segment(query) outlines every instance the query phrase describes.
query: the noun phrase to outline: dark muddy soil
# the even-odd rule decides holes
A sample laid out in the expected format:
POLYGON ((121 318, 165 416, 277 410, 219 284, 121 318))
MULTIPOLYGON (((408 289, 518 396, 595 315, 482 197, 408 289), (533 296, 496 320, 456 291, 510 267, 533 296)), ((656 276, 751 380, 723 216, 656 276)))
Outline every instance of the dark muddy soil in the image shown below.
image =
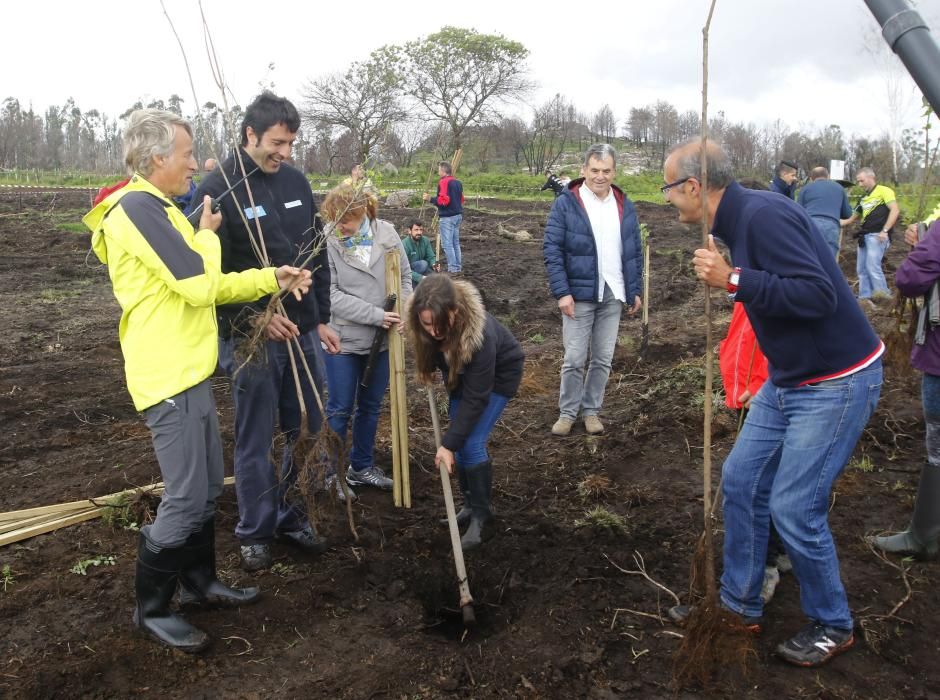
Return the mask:
MULTIPOLYGON (((604 412, 607 432, 590 439, 579 425, 568 439, 552 438, 561 357, 560 316, 546 286, 540 243, 548 202, 471 201, 461 231, 466 277, 482 288, 490 310, 510 327, 528 352, 526 381, 493 434, 497 536, 467 558, 479 627, 466 633, 462 628, 439 481, 432 462, 433 438, 425 394, 409 386, 413 509, 396 511, 388 494, 364 492, 353 510, 364 537, 354 543, 341 510, 324 502, 317 519, 334 546, 319 559, 275 546, 276 567, 254 576, 239 571, 233 530, 237 516, 234 489, 227 488, 219 504, 219 564, 223 579, 262 587, 265 599, 251 609, 194 611, 190 618, 215 638, 206 654, 191 656, 164 650, 130 625, 136 532, 98 520, 0 548, 0 568, 10 566, 0 590, 0 697, 446 698, 451 697, 591 698, 672 697, 673 656, 682 634, 662 618, 673 599, 632 571, 641 557, 650 576, 685 599, 691 554, 701 526, 703 356, 706 350, 702 292, 688 268, 699 233, 678 225, 669 207, 640 203, 639 216, 650 228, 653 246, 649 350, 639 359, 641 323, 624 317, 604 412), (622 533, 592 526, 586 512, 599 505, 624 519, 622 533), (498 224, 532 233, 533 243, 511 242, 495 235, 498 224), (108 554, 115 564, 89 567, 85 576, 70 572, 76 562, 108 554)), ((75 228, 87 204, 87 194, 0 195, 0 512, 75 500, 160 481, 147 431, 126 393, 117 336, 118 311, 105 270, 87 255, 89 238, 75 228)), ((783 576, 747 679, 723 671, 709 690, 679 690, 683 696, 863 698, 931 698, 940 692, 937 564, 878 560, 864 544, 863 534, 906 524, 924 452, 917 379, 891 367, 879 407, 836 491, 831 517, 851 604, 859 623, 857 648, 816 672, 790 668, 772 656, 774 646, 804 625, 796 581, 783 576), (883 617, 904 597, 910 598, 893 619, 883 617)), ((723 409, 714 417, 715 462, 718 466, 733 441, 737 417, 723 409)), ((214 382, 230 463, 232 414, 228 383, 220 376, 214 382)), ((731 305, 715 292, 715 346, 723 333, 731 305)), ((379 429, 378 461, 391 470, 387 418, 379 429)), ((883 337, 893 326, 889 308, 869 312, 883 337)), ((382 215, 402 227, 415 211, 383 210, 382 215)), ((902 260, 904 244, 895 244, 888 257, 889 272, 902 260)), ((854 248, 844 253, 843 268, 854 282, 854 248)))

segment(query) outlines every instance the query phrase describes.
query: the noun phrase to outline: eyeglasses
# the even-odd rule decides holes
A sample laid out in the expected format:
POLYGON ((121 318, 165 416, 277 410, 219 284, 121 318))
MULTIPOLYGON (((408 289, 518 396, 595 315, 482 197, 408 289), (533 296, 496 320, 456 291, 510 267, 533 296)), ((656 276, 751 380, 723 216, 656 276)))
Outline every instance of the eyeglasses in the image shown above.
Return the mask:
POLYGON ((693 178, 691 175, 671 183, 661 186, 660 189, 661 193, 665 195, 671 188, 678 186, 693 178))

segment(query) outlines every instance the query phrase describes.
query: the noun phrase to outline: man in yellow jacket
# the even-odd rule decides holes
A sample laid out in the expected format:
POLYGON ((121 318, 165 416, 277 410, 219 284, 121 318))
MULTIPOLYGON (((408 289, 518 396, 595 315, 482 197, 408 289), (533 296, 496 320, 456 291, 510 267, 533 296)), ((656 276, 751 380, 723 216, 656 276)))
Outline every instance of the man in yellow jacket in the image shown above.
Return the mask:
POLYGON ((108 266, 114 293, 122 309, 119 331, 128 388, 136 408, 144 414, 152 437, 165 489, 154 523, 141 529, 137 562, 135 623, 164 644, 192 653, 208 645, 208 636, 168 608, 178 585, 182 603, 220 602, 239 605, 254 602, 260 594, 256 588, 232 589, 216 579, 214 525, 215 501, 223 486, 223 457, 215 406, 209 378, 216 366, 218 349, 215 304, 254 300, 279 290, 299 297, 310 288, 310 272, 287 266, 222 274, 220 243, 215 233, 222 220, 207 196, 197 232, 171 200, 174 196, 187 192, 197 167, 192 148, 192 128, 188 122, 169 112, 149 109, 132 112, 124 136, 125 163, 132 175, 127 185, 99 202, 82 220, 92 232, 92 246, 100 261, 108 266))

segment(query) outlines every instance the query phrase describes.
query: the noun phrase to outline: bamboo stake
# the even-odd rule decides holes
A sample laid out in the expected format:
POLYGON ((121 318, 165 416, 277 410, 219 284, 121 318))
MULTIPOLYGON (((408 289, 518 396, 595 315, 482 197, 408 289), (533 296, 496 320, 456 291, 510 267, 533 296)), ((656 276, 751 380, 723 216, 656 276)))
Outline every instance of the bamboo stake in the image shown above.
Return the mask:
POLYGON ((642 305, 642 329, 641 344, 639 354, 640 358, 643 358, 648 348, 649 340, 649 296, 650 274, 650 249, 649 236, 647 235, 644 241, 644 269, 643 282, 642 305))
MULTIPOLYGON (((407 405, 405 393, 404 350, 402 337, 397 328, 390 328, 388 334, 392 447, 393 465, 393 496, 395 507, 411 508, 411 504, 407 422, 407 405)), ((386 294, 396 294, 395 310, 400 316, 402 312, 401 293, 401 272, 399 250, 388 250, 386 254, 386 294)))
MULTIPOLYGON (((64 527, 102 516, 114 502, 124 497, 133 495, 139 492, 155 495, 161 494, 164 490, 164 482, 160 482, 137 488, 127 489, 97 498, 0 513, 0 546, 7 545, 64 527), (17 527, 11 528, 14 523, 17 527)), ((234 484, 234 477, 226 477, 223 482, 225 486, 234 484)))

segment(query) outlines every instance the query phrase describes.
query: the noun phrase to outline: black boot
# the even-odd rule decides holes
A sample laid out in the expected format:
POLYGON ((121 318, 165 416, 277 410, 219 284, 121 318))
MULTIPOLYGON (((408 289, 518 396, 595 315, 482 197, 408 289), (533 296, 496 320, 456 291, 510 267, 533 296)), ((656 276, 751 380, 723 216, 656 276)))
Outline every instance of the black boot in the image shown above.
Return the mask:
POLYGON ((133 619, 136 625, 153 636, 162 643, 173 648, 190 653, 201 651, 209 644, 209 638, 205 633, 190 624, 182 617, 170 611, 169 606, 176 589, 185 554, 183 547, 163 548, 148 540, 145 532, 140 532, 135 585, 136 593, 136 606, 133 619))
POLYGON ((932 559, 936 557, 940 548, 938 541, 940 534, 940 467, 928 464, 922 470, 911 523, 906 531, 894 535, 874 537, 871 544, 886 552, 913 555, 921 559, 932 559))
POLYGON ((478 548, 484 539, 488 539, 493 519, 491 508, 492 466, 490 460, 479 464, 464 467, 467 477, 468 486, 471 497, 471 514, 468 527, 461 540, 462 548, 466 551, 478 548))
MULTIPOLYGON (((465 526, 471 520, 472 504, 472 497, 469 489, 467 477, 465 469, 459 465, 455 465, 456 467, 460 488, 463 498, 463 504, 461 510, 456 513, 456 520, 459 527, 465 526)), ((448 518, 443 518, 440 523, 447 524, 448 518)))
POLYGON ((235 605, 244 605, 256 602, 260 597, 259 589, 255 587, 239 588, 231 588, 218 580, 216 571, 215 550, 215 521, 214 517, 204 523, 200 530, 191 534, 184 545, 185 557, 184 565, 180 573, 180 605, 204 603, 235 605))

